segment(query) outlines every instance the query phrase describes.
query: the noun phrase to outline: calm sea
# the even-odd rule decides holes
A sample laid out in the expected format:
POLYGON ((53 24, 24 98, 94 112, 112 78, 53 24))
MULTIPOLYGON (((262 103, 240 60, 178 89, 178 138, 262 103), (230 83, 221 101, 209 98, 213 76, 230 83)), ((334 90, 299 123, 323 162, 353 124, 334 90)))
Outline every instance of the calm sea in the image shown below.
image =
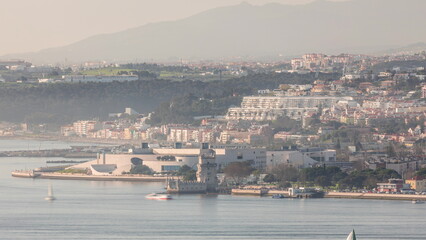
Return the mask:
MULTIPOLYGON (((10 172, 15 169, 31 168, 45 166, 46 159, 38 158, 0 158, 0 239, 189 239, 327 239, 344 240, 349 232, 354 228, 359 239, 426 239, 426 204, 412 204, 407 201, 356 200, 336 199, 274 199, 267 197, 244 197, 225 195, 186 195, 174 196, 174 200, 168 201, 145 200, 145 195, 154 192, 162 191, 163 184, 159 183, 106 182, 94 181, 52 180, 11 178, 10 172), (52 184, 56 201, 48 202, 44 200, 49 182, 52 184)), ((27 141, 16 141, 10 145, 18 149, 21 143, 23 149, 27 149, 27 141)), ((68 143, 61 143, 64 147, 68 143)))
POLYGON ((72 146, 88 146, 109 145, 107 144, 85 143, 68 142, 58 141, 50 141, 28 140, 12 140, 0 139, 0 152, 5 151, 31 150, 37 150, 60 149, 67 149, 71 147, 72 146))

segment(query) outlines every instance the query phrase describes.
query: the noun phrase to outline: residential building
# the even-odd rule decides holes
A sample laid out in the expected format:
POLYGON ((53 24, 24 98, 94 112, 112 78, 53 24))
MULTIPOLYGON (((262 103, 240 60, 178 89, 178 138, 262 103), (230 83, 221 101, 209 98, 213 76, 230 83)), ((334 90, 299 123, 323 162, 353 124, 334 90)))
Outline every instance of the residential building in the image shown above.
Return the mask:
POLYGON ((422 177, 416 177, 409 179, 405 180, 405 183, 410 185, 410 188, 416 191, 417 192, 426 192, 426 179, 425 179, 422 177))
POLYGON ((403 191, 401 190, 406 190, 410 189, 410 185, 409 184, 405 184, 403 179, 389 179, 387 183, 377 183, 377 191, 383 193, 395 193, 403 191))
POLYGON ((282 116, 287 116, 293 119, 301 120, 304 114, 305 113, 311 111, 317 111, 319 107, 329 108, 341 101, 350 101, 354 99, 351 97, 309 96, 274 96, 270 97, 262 96, 251 96, 249 97, 244 97, 240 108, 229 108, 226 119, 231 120, 253 120, 257 121, 274 120, 282 116))
POLYGON ((74 122, 73 125, 74 131, 77 136, 87 136, 91 130, 98 130, 101 128, 101 124, 97 121, 93 121, 89 120, 90 121, 85 120, 81 120, 81 121, 74 122))

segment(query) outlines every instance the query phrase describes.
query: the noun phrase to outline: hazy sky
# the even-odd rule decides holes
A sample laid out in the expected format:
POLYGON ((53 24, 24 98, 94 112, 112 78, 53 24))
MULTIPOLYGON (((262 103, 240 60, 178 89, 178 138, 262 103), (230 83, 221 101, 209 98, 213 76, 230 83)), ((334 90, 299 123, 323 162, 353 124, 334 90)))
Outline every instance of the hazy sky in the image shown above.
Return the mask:
MULTIPOLYGON (((66 45, 96 34, 115 32, 143 25, 147 23, 181 19, 212 8, 223 6, 239 4, 243 0, 0 0, 0 56, 5 54, 35 51, 46 48, 66 45)), ((314 0, 245 0, 245 2, 258 5, 274 2, 285 4, 305 4, 314 0)))

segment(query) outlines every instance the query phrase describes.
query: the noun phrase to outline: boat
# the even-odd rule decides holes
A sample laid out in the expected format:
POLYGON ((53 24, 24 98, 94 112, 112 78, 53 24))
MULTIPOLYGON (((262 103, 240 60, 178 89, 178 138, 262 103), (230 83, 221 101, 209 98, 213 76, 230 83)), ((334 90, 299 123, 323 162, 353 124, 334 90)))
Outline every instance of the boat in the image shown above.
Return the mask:
POLYGON ((152 200, 172 200, 172 199, 171 195, 162 193, 154 193, 146 195, 146 198, 152 200))
POLYGON ((48 194, 45 198, 45 200, 50 201, 56 200, 56 199, 53 195, 53 189, 51 184, 49 184, 48 190, 48 194))
POLYGON ((273 197, 271 198, 277 199, 281 199, 286 197, 282 194, 275 194, 271 196, 273 197))
POLYGON ((416 200, 412 200, 412 203, 415 204, 424 204, 425 202, 424 201, 416 200))
POLYGON ((351 231, 346 240, 356 240, 356 237, 354 229, 353 231, 351 231))

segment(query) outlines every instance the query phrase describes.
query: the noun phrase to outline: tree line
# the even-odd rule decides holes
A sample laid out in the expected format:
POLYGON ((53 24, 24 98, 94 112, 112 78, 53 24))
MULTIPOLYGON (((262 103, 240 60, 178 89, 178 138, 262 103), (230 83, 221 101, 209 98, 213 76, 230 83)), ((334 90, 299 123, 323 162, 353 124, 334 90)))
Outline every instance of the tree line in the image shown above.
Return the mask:
MULTIPOLYGON (((265 183, 274 183, 283 188, 291 187, 296 185, 303 186, 317 186, 325 188, 350 189, 371 189, 376 188, 378 182, 386 182, 391 178, 402 178, 396 171, 389 169, 382 169, 382 168, 374 170, 370 169, 360 170, 356 170, 349 172, 342 171, 341 168, 333 166, 328 167, 326 166, 298 169, 292 166, 285 164, 281 164, 268 170, 263 180, 265 183)), ((223 171, 228 178, 232 179, 234 183, 241 184, 245 178, 257 171, 247 162, 235 162, 226 166, 223 171)), ((418 171, 418 175, 426 176, 426 170, 418 171)))

